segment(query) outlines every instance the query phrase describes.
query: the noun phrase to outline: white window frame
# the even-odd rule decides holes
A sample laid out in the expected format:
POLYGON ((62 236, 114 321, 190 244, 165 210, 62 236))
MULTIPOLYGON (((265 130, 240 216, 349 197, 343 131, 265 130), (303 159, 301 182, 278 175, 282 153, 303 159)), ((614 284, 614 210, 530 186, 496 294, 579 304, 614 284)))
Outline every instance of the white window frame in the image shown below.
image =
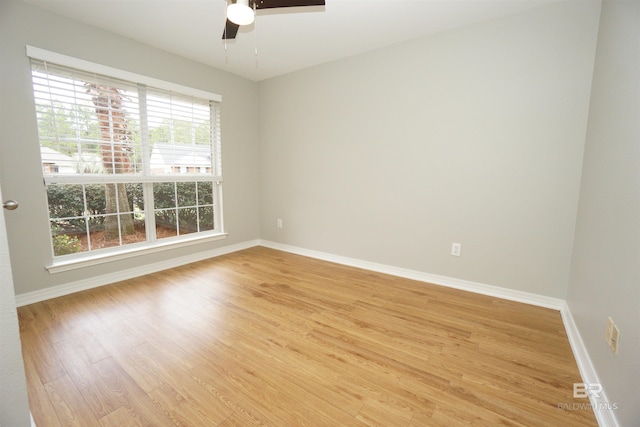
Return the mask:
MULTIPOLYGON (((155 240, 61 256, 54 256, 52 251, 52 263, 46 267, 51 274, 118 260, 201 243, 223 239, 228 235, 224 230, 222 199, 222 176, 220 170, 220 141, 214 141, 214 148, 217 152, 214 166, 216 170, 213 177, 192 176, 185 174, 181 176, 174 175, 166 181, 213 181, 215 187, 214 194, 214 231, 208 231, 155 240)), ((127 81, 219 103, 223 98, 217 94, 161 80, 103 65, 60 54, 31 46, 26 46, 27 57, 127 81)), ((108 175, 97 180, 111 183, 124 182, 138 182, 143 184, 151 180, 142 176, 134 177, 108 175)), ((55 177, 56 183, 79 183, 72 177, 61 175, 55 177)))

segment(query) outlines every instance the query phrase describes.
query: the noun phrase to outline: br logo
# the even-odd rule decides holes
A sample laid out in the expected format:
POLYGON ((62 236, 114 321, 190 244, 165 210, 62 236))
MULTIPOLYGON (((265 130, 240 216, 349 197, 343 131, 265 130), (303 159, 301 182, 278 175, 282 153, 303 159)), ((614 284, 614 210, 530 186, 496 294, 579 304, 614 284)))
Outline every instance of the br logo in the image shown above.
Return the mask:
POLYGON ((600 398, 600 394, 603 388, 601 384, 597 383, 573 383, 573 398, 589 398, 590 395, 592 395, 596 398, 600 398))

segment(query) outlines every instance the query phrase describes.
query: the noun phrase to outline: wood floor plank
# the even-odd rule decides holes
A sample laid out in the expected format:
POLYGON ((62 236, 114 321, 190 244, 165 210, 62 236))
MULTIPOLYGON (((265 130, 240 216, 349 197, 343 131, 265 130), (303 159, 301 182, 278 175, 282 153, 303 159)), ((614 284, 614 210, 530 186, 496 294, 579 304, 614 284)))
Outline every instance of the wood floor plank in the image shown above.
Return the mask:
POLYGON ((94 363, 111 356, 109 352, 104 348, 96 336, 96 333, 89 328, 85 327, 72 327, 69 335, 77 347, 77 350, 82 353, 90 363, 94 363))
MULTIPOLYGON (((149 393, 150 397, 161 407, 163 411, 174 424, 180 426, 217 426, 229 416, 232 412, 227 408, 223 411, 219 411, 220 405, 214 410, 207 404, 207 399, 193 401, 192 398, 183 396, 180 392, 167 383, 163 383, 149 393)), ((197 394, 190 392, 191 396, 197 394)))
POLYGON ((151 397, 140 388, 137 383, 131 379, 123 368, 113 358, 106 358, 94 364, 97 374, 110 390, 113 395, 117 398, 122 408, 126 410, 127 418, 133 420, 144 426, 167 427, 175 425, 163 411, 160 406, 156 405, 151 397))
POLYGON ((222 422, 223 423, 218 424, 218 427, 260 427, 269 426, 264 421, 253 417, 253 416, 243 411, 235 412, 222 422))
POLYGON ((61 425, 47 391, 38 374, 30 354, 24 354, 23 358, 25 366, 25 371, 28 388, 27 387, 30 409, 36 425, 43 426, 60 427, 61 425))
POLYGON ((88 427, 99 426, 99 422, 88 407, 81 393, 75 386, 69 376, 66 375, 47 382, 44 386, 57 416, 63 426, 88 427))
POLYGON ((75 340, 68 339, 54 343, 54 348, 62 361, 70 378, 88 406, 91 410, 96 419, 100 419, 117 409, 121 406, 119 402, 110 392, 105 386, 82 350, 75 340))
POLYGON ((57 355, 46 335, 47 330, 40 330, 35 326, 30 328, 21 328, 21 341, 24 348, 30 348, 29 356, 32 358, 32 365, 43 384, 66 375, 66 371, 63 365, 60 361, 59 355, 57 355))
POLYGON ((246 250, 20 308, 18 312, 31 408, 37 425, 126 426, 379 426, 404 427, 466 425, 491 426, 596 426, 591 410, 561 410, 562 404, 586 403, 572 397, 573 382, 582 382, 558 311, 546 309, 317 260, 261 247, 246 250))
POLYGON ((125 407, 120 407, 115 411, 103 417, 99 420, 102 427, 142 427, 143 425, 139 422, 137 418, 131 416, 125 407))

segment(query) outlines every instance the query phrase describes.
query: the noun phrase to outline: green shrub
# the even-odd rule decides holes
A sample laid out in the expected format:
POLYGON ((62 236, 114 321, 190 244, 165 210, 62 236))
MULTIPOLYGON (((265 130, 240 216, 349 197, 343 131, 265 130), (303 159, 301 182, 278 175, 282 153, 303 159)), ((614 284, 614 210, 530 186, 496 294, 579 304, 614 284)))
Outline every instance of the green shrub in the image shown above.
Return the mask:
POLYGON ((54 255, 57 256, 65 255, 80 252, 81 250, 81 246, 78 238, 74 236, 74 237, 64 234, 53 235, 52 241, 53 243, 54 255))
MULTIPOLYGON (((84 193, 82 184, 58 184, 47 186, 47 193, 50 219, 59 218, 65 219, 60 225, 66 229, 81 232, 85 231, 85 213, 91 216, 89 220, 92 226, 103 224, 106 210, 105 184, 90 184, 84 185, 84 193), (85 194, 86 196, 86 208, 85 205, 85 194)), ((142 185, 134 183, 125 184, 130 207, 143 206, 143 196, 142 185)))

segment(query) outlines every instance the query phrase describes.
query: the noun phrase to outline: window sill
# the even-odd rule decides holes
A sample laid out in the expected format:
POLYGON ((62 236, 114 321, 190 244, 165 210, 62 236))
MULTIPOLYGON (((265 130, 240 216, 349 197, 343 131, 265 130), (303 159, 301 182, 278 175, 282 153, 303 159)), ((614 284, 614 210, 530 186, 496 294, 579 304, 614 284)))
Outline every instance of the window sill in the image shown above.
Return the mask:
POLYGON ((55 261, 50 265, 46 267, 50 274, 54 274, 106 263, 123 259, 127 259, 136 256, 146 255, 172 249, 203 243, 225 239, 229 235, 225 233, 204 236, 189 237, 173 241, 157 243, 152 246, 140 246, 133 248, 127 248, 119 250, 115 252, 95 254, 76 258, 55 261))

